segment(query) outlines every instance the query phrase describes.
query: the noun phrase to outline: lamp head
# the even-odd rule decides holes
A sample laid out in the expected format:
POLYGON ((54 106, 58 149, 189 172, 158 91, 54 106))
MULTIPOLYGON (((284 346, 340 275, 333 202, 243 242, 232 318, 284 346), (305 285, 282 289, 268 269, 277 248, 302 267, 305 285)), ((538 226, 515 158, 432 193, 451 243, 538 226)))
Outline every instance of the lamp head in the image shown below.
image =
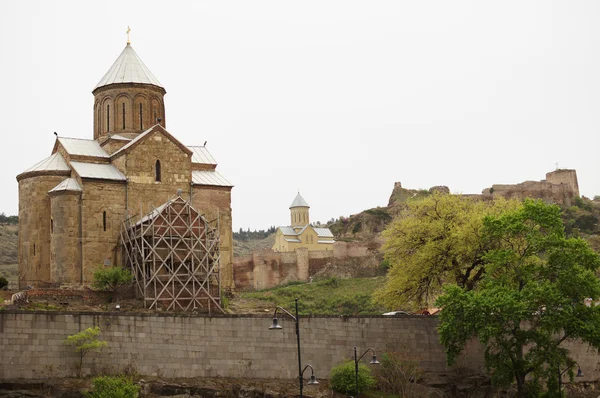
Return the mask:
POLYGON ((584 375, 580 367, 578 365, 578 370, 576 376, 577 377, 584 377, 584 375))
POLYGON ((278 324, 278 320, 275 316, 273 319, 272 325, 269 328, 269 330, 275 330, 282 329, 282 326, 278 324))
POLYGON ((377 359, 376 355, 373 355, 371 360, 370 363, 372 365, 380 364, 380 363, 377 359))
POLYGON ((313 373, 310 377, 310 378, 307 384, 310 385, 318 385, 319 383, 313 373))

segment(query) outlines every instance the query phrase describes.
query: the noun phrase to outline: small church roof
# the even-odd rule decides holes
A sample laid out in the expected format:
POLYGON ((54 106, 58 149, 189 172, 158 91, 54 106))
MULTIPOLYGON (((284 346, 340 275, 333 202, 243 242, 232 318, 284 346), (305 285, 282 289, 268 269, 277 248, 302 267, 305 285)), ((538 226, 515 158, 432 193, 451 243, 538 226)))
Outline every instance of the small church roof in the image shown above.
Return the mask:
POLYGON ((100 179, 105 180, 126 181, 126 176, 114 166, 110 164, 99 164, 91 163, 75 162, 71 162, 71 165, 75 171, 81 178, 100 179))
POLYGON ((218 172, 214 170, 196 170, 192 172, 192 183, 195 185, 223 186, 230 187, 234 186, 224 177, 218 172))
POLYGON ((279 228, 284 236, 296 236, 298 235, 295 230, 291 227, 289 226, 280 226, 279 228))
POLYGON ((300 194, 299 191, 296 197, 290 206, 290 209, 296 207, 310 207, 308 204, 300 194))
POLYGON ((79 192, 83 190, 75 178, 67 178, 60 183, 55 187, 48 192, 71 191, 79 192))
POLYGON ((117 151, 110 155, 111 159, 115 159, 128 151, 133 147, 137 145, 141 142, 153 132, 158 132, 162 134, 169 139, 183 151, 189 155, 193 155, 193 151, 189 148, 184 145, 167 131, 165 128, 158 124, 156 124, 145 131, 138 135, 117 151))
POLYGON ((100 145, 97 141, 88 139, 73 138, 59 137, 58 141, 63 147, 70 155, 88 156, 92 157, 109 158, 110 156, 100 145))
POLYGON ((216 161, 208 151, 205 146, 187 146, 193 152, 192 159, 192 163, 201 164, 205 164, 216 165, 217 163, 216 161))
POLYGON ((149 84, 163 88, 161 84, 155 76, 149 70, 139 57, 130 44, 127 44, 125 48, 104 76, 95 87, 94 90, 100 87, 112 84, 121 83, 136 83, 149 84))
POLYGON ((331 232, 329 228, 313 228, 315 232, 316 232, 318 237, 329 237, 333 238, 334 236, 332 232, 331 232))
POLYGON ((62 156, 58 153, 54 153, 49 157, 39 162, 30 168, 23 172, 26 173, 36 171, 68 171, 70 170, 67 164, 62 156))

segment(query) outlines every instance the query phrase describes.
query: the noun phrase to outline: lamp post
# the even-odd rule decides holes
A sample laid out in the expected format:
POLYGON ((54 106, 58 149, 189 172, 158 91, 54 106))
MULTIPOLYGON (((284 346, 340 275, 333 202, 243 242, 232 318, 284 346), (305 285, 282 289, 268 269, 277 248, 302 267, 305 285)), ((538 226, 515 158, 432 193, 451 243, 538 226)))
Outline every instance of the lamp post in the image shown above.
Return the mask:
MULTIPOLYGON (((562 397, 562 375, 573 367, 568 367, 564 370, 560 372, 560 364, 557 371, 558 373, 558 387, 559 397, 563 398, 562 397)), ((584 377, 584 375, 579 364, 576 362, 574 362, 573 365, 577 364, 578 368, 578 369, 577 373, 575 377, 584 377)))
POLYGON ((376 354, 373 348, 370 348, 365 351, 360 357, 357 357, 357 348, 355 345, 354 350, 355 374, 355 380, 356 392, 357 398, 359 395, 358 377, 359 363, 360 359, 361 359, 370 351, 372 351, 372 358, 370 362, 371 366, 372 365, 380 364, 376 357, 376 354))
POLYGON ((311 371, 311 376, 308 385, 314 385, 319 384, 314 374, 314 370, 312 366, 308 364, 302 369, 301 355, 300 334, 299 327, 298 304, 298 297, 295 300, 295 316, 293 315, 283 307, 276 307, 273 317, 273 322, 269 329, 272 330, 278 330, 282 329, 282 326, 278 324, 277 314, 278 310, 280 310, 294 320, 295 324, 296 334, 297 339, 298 359, 299 383, 300 394, 300 398, 303 398, 303 374, 306 369, 310 367, 311 371))

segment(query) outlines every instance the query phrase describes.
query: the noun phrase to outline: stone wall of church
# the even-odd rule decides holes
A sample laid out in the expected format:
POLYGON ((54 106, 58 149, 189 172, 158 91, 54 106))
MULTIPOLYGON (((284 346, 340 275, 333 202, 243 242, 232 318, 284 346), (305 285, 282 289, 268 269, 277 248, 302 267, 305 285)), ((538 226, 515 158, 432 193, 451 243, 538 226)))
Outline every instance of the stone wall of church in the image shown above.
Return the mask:
POLYGON ((94 91, 95 98, 94 107, 94 139, 105 136, 109 134, 140 133, 158 123, 157 119, 161 119, 160 125, 166 128, 166 122, 164 102, 164 89, 150 85, 130 83, 131 84, 115 84, 102 87, 94 91))
POLYGON ((221 258, 220 263, 220 275, 222 288, 229 290, 235 288, 233 277, 233 248, 232 225, 231 198, 231 187, 192 186, 192 206, 206 216, 209 221, 219 218, 221 244, 220 249, 221 258))
POLYGON ((83 283, 91 283, 93 279, 93 273, 96 267, 106 265, 122 265, 117 248, 120 238, 120 232, 121 224, 125 217, 126 184, 121 182, 114 182, 94 180, 83 180, 82 210, 83 244, 83 283))
POLYGON ((39 175, 21 179, 19 183, 19 227, 18 236, 19 286, 31 285, 42 286, 50 281, 51 243, 50 232, 51 216, 50 199, 48 192, 66 178, 66 176, 39 175))
POLYGON ((51 253, 50 276, 52 282, 61 283, 80 283, 82 274, 81 262, 80 223, 80 204, 81 192, 62 191, 50 194, 51 210, 51 253))

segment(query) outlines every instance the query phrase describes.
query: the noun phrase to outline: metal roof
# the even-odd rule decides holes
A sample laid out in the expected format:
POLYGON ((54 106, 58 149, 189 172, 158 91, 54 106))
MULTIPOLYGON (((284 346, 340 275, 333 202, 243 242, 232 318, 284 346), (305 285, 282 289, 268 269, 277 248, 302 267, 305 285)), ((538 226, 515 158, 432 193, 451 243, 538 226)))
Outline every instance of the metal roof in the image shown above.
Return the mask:
POLYGON ((296 236, 298 235, 292 227, 288 226, 281 226, 279 227, 278 227, 282 232, 283 235, 288 236, 296 236))
POLYGON ((318 237, 329 237, 333 238, 334 236, 332 232, 331 232, 329 228, 313 228, 315 232, 316 232, 318 237))
POLYGON ((110 155, 101 147, 97 141, 87 139, 71 138, 59 137, 58 140, 59 142, 70 155, 90 156, 94 157, 109 158, 110 155))
POLYGON ((115 152, 114 152, 112 156, 114 156, 123 151, 124 151, 133 145, 144 137, 148 134, 153 130, 154 126, 141 133, 125 145, 115 152))
POLYGON ((317 243, 322 244, 332 244, 336 242, 332 240, 331 240, 318 240, 317 243))
POLYGON ((310 207, 308 204, 300 194, 299 191, 296 197, 290 206, 290 208, 299 207, 310 207))
POLYGON ((82 191, 82 189, 80 185, 75 178, 67 178, 60 183, 55 187, 49 191, 47 192, 69 191, 82 191))
POLYGON ((109 139, 119 140, 123 140, 130 141, 133 139, 117 134, 114 134, 109 137, 109 139))
POLYGON ((94 89, 111 84, 120 83, 138 83, 149 84, 163 88, 161 84, 145 65, 129 43, 125 48, 104 76, 95 87, 94 89))
POLYGON ((301 240, 295 238, 291 238, 291 239, 286 238, 284 239, 288 242, 298 243, 302 243, 301 240))
POLYGON ((49 157, 39 162, 30 168, 23 173, 29 172, 38 171, 69 171, 70 169, 63 158, 58 152, 53 154, 49 157))
POLYGON ((110 180, 125 181, 126 179, 125 175, 120 172, 116 167, 110 164, 99 164, 89 163, 75 162, 71 162, 71 165, 77 174, 82 178, 101 179, 106 180, 110 180))
POLYGON ((207 164, 216 165, 217 163, 216 161, 208 151, 205 146, 187 146, 193 152, 192 159, 192 163, 203 164, 207 164))
POLYGON ((192 183, 195 185, 201 185, 220 186, 233 187, 233 185, 218 172, 213 170, 197 170, 192 172, 192 183))

